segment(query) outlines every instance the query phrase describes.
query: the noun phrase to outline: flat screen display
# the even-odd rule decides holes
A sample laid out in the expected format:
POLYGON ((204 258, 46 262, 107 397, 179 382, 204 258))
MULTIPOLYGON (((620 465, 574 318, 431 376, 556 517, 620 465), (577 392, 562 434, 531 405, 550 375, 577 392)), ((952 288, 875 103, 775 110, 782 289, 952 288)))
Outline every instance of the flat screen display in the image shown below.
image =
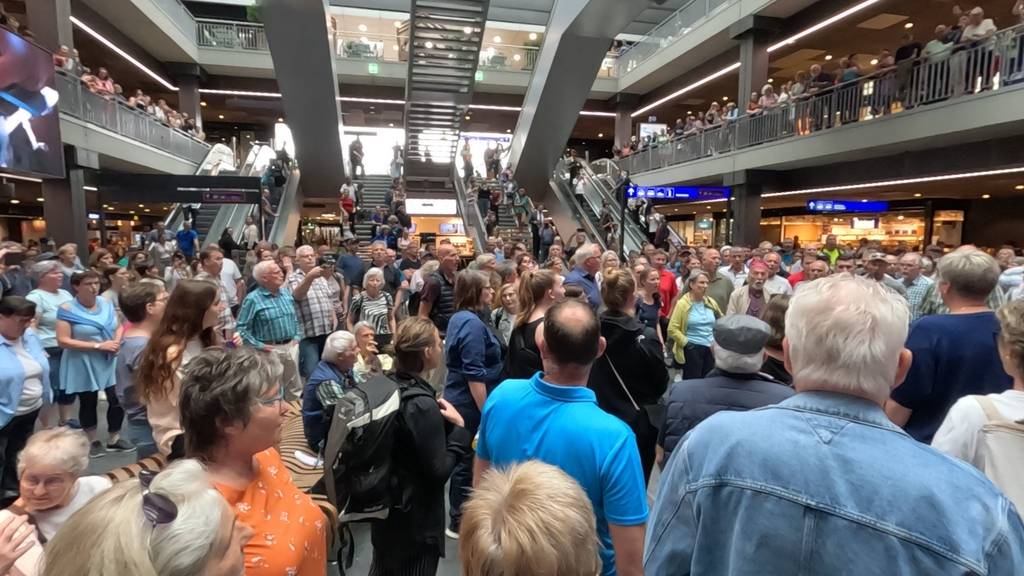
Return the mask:
POLYGON ((35 44, 8 30, 0 28, 0 172, 7 171, 51 178, 64 178, 63 153, 60 136, 60 123, 57 105, 59 98, 55 85, 55 76, 52 54, 35 44))

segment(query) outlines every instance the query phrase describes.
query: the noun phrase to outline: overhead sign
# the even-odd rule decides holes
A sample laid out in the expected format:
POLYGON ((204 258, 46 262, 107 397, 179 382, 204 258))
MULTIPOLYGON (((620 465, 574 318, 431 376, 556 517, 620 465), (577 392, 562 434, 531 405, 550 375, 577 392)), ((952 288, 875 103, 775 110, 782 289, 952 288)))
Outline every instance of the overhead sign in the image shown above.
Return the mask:
POLYGON ((730 187, 694 187, 672 186, 639 186, 633 185, 626 189, 626 198, 644 198, 658 200, 684 200, 697 201, 722 200, 730 197, 730 187))
POLYGON ((246 193, 242 191, 210 189, 212 190, 202 192, 202 203, 237 203, 246 203, 246 193))
POLYGON ((807 203, 807 209, 812 212, 832 213, 847 212, 884 212, 888 210, 888 202, 884 201, 830 200, 809 200, 807 203))
POLYGON ((456 199, 430 198, 407 198, 406 203, 406 212, 410 215, 440 215, 445 216, 458 214, 456 199))

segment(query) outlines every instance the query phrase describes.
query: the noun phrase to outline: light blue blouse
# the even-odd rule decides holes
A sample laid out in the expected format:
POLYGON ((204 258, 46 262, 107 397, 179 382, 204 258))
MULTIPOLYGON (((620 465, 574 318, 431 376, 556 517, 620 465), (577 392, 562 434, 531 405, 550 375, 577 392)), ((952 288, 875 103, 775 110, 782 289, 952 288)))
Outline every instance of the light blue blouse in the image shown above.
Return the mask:
MULTIPOLYGON (((5 338, 0 338, 0 427, 6 426, 12 418, 19 405, 25 378, 24 367, 15 350, 5 338)), ((52 402, 52 392, 49 380, 49 361, 39 338, 33 330, 29 329, 25 333, 22 338, 25 349, 42 368, 43 397, 45 403, 52 402)))

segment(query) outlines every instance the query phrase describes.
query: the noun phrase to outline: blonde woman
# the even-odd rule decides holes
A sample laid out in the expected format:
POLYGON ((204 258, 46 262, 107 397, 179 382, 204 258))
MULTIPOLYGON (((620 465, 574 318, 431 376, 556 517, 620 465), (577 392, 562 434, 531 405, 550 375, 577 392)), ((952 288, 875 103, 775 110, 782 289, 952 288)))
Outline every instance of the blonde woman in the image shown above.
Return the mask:
POLYGON ((518 310, 518 286, 514 283, 501 285, 498 294, 500 306, 494 309, 492 313, 492 324, 498 332, 506 345, 508 344, 515 321, 518 310))

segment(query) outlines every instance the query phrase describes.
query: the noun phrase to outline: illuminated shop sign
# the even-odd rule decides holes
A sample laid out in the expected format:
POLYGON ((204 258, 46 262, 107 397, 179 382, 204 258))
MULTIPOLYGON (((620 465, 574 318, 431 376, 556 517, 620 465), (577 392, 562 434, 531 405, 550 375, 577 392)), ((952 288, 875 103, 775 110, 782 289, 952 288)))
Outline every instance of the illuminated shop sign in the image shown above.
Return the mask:
POLYGON ((884 212, 888 210, 888 202, 884 201, 831 200, 809 200, 807 203, 807 209, 812 212, 830 213, 851 212, 884 212))
POLYGON ((639 186, 633 185, 626 189, 626 198, 643 198, 657 200, 686 200, 697 201, 720 200, 729 198, 731 189, 727 187, 703 187, 681 186, 639 186))

